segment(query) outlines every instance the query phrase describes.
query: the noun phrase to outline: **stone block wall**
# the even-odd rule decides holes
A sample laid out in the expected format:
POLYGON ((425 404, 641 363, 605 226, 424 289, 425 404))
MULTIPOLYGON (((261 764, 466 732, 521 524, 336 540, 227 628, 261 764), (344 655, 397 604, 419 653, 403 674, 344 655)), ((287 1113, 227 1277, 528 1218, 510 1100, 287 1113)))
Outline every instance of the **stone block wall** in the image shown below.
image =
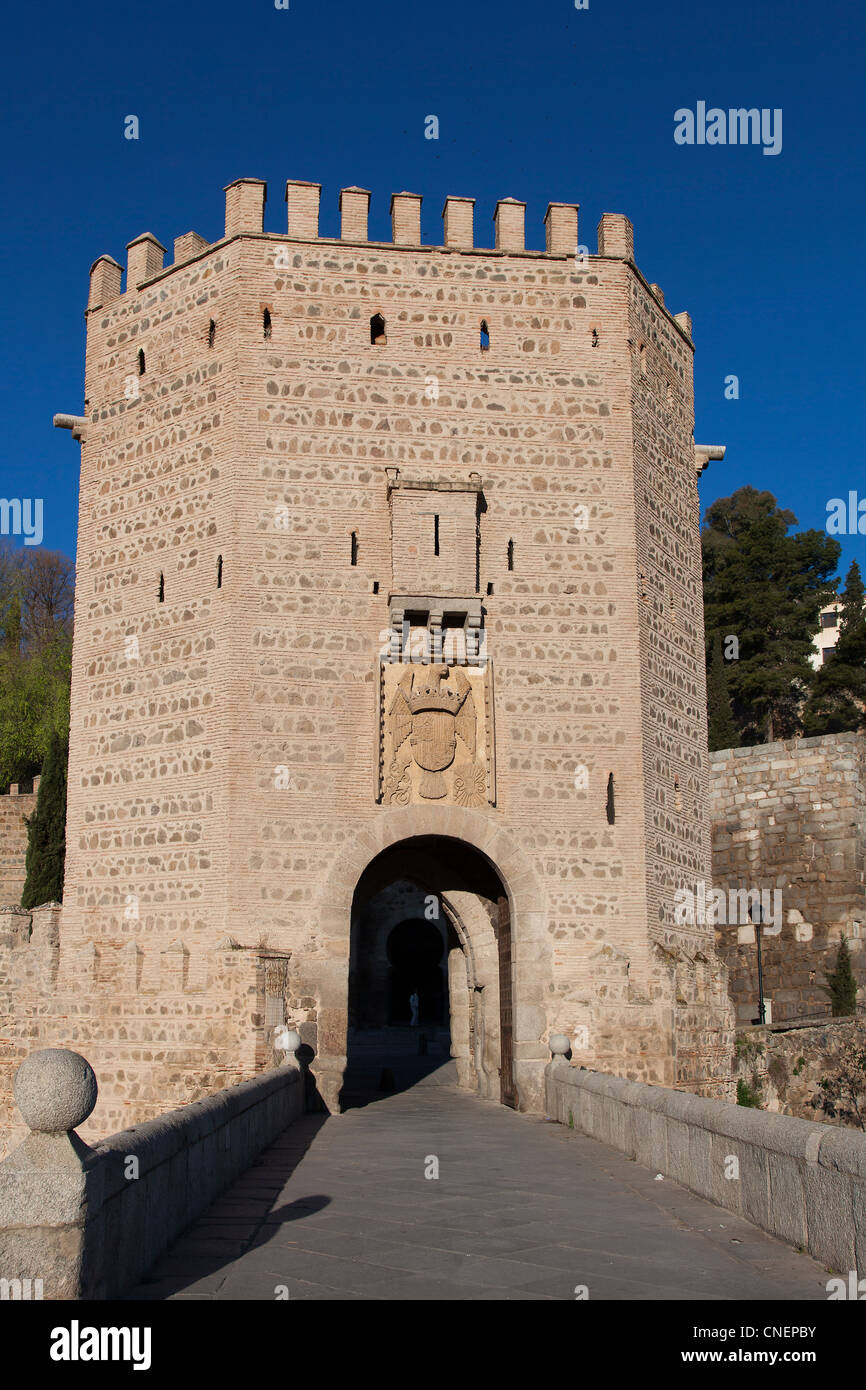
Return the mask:
POLYGON ((136 944, 88 943, 77 950, 61 941, 61 905, 51 903, 33 911, 16 908, 0 909, 0 1158, 11 1150, 26 1132, 12 1098, 12 1079, 17 1068, 28 1054, 43 1047, 65 1047, 78 1052, 97 1051, 101 1059, 100 1098, 95 1114, 80 1127, 88 1142, 165 1110, 166 1097, 184 1104, 246 1079, 275 1062, 274 1032, 285 1020, 288 958, 259 945, 242 946, 226 937, 209 955, 191 958, 180 942, 136 944), (94 1006, 99 1010, 99 1030, 94 1027, 94 1006))
MULTIPOLYGON (((760 889, 780 892, 781 931, 762 927, 764 998, 772 1003, 772 1023, 830 1014, 830 1000, 820 987, 834 964, 841 937, 846 937, 862 995, 866 977, 866 736, 848 733, 711 753, 712 884, 723 889, 760 889)), ((716 925, 717 949, 728 965, 730 988, 740 1024, 757 1018, 757 960, 754 928, 747 920, 716 925)))
MULTIPOLYGON (((866 1049, 866 1018, 838 1018, 814 1025, 796 1025, 789 1028, 767 1027, 751 1027, 738 1034, 736 1043, 737 1077, 756 1089, 762 1109, 829 1124, 844 1124, 857 1128, 851 1122, 832 1115, 815 1103, 821 1079, 831 1074, 843 1053, 851 1048, 866 1049)), ((858 1104, 866 1104, 866 1083, 858 1104)))
POLYGON ((39 781, 37 776, 33 781, 33 792, 20 792, 17 784, 12 785, 7 795, 0 795, 0 908, 7 906, 17 906, 20 902, 26 876, 25 864, 28 834, 25 818, 31 816, 35 810, 39 781))

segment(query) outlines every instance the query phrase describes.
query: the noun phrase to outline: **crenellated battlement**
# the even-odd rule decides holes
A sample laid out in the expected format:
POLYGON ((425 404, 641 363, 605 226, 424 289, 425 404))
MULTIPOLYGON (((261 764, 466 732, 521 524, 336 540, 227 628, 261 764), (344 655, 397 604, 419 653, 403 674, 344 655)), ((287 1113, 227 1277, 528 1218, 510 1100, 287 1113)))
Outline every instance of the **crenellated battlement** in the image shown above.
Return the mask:
POLYGON ((525 203, 510 196, 498 200, 493 210, 493 246, 475 246, 475 198, 449 194, 442 209, 443 237, 441 244, 421 243, 421 209, 423 195, 407 191, 395 192, 390 199, 392 242, 372 242, 367 238, 371 191, 353 185, 339 191, 340 238, 319 237, 319 218, 322 185, 304 180, 288 180, 285 187, 286 233, 264 232, 264 212, 267 199, 267 183, 255 178, 240 178, 225 187, 225 236, 212 244, 193 230, 175 238, 173 264, 164 265, 166 250, 152 233, 143 233, 127 245, 126 285, 121 291, 123 268, 111 255, 99 256, 90 269, 90 311, 191 261, 238 236, 282 237, 292 241, 384 246, 454 253, 548 257, 599 256, 634 262, 633 227, 627 216, 605 212, 597 228, 597 254, 579 246, 578 203, 550 202, 544 216, 545 246, 543 251, 525 247, 525 203))
POLYGON ((12 783, 7 792, 0 794, 0 907, 19 904, 26 879, 26 858, 28 838, 27 819, 35 810, 40 779, 38 775, 32 779, 32 791, 29 783, 12 783))
POLYGON ((11 783, 7 792, 0 792, 0 795, 15 797, 35 797, 38 792, 40 780, 40 776, 36 775, 32 780, 32 788, 27 784, 23 790, 20 783, 11 783))
POLYGON ((165 944, 145 940, 70 939, 62 935, 62 905, 51 902, 33 910, 0 906, 0 1119, 0 1158, 22 1134, 12 1097, 12 1078, 17 1066, 34 1046, 72 1046, 86 1035, 88 1051, 109 1073, 119 1047, 128 1047, 145 1068, 132 1085, 132 1057, 125 1075, 129 1083, 119 1095, 104 1097, 89 1134, 102 1134, 133 1117, 137 1120, 159 1113, 166 1093, 191 1050, 207 1055, 207 1076, 200 1078, 204 1092, 245 1079, 280 1060, 274 1051, 276 1031, 286 1024, 293 985, 290 969, 292 950, 273 950, 262 944, 245 946, 226 936, 215 947, 177 937, 165 944), (101 1030, 94 1030, 94 1014, 101 1016, 101 1030))

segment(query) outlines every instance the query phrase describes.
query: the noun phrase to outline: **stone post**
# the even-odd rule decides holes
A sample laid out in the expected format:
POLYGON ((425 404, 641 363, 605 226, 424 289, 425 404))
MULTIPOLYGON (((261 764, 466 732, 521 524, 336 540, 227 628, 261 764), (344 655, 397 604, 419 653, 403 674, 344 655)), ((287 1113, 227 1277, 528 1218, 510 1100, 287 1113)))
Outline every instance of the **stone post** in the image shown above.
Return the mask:
POLYGON ((31 1133, 0 1166, 0 1298, 80 1299, 91 1296, 99 1273, 91 1267, 91 1251, 99 1247, 86 1228, 102 1214, 102 1172, 94 1151, 73 1131, 91 1115, 98 1095, 95 1074, 84 1057, 62 1048, 49 1048, 29 1055, 17 1070, 14 1080, 14 1096, 21 1114, 31 1133))

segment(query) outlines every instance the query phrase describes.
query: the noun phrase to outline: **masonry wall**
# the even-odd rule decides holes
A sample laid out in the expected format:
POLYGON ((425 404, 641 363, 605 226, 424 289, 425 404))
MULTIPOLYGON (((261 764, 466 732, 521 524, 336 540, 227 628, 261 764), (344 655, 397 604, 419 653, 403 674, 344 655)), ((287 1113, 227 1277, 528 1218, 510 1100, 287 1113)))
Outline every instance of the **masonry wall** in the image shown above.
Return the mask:
MULTIPOLYGON (((515 204, 501 210, 498 248, 422 245, 398 204, 396 245, 315 237, 315 185, 288 184, 289 235, 263 233, 252 180, 230 202, 226 237, 214 245, 186 235, 168 268, 153 237, 132 242, 125 292, 117 265, 96 263, 89 309, 73 674, 66 884, 57 988, 100 1076, 103 1109, 134 1093, 138 1118, 254 1069, 263 1045, 217 965, 229 937, 247 952, 264 947, 287 959, 286 1012, 317 1053, 338 1068, 345 1045, 349 918, 334 913, 327 885, 360 844, 387 844, 396 811, 376 798, 379 663, 388 635, 394 566, 438 595, 449 581, 482 606, 488 657, 495 671, 496 792, 473 816, 493 861, 518 845, 528 870, 509 888, 515 945, 515 1051, 528 1104, 541 1106, 547 1031, 567 1031, 587 1061, 645 1079, 724 1089, 731 1032, 719 967, 702 933, 674 931, 671 895, 703 862, 703 643, 697 598, 697 511, 690 326, 673 318, 635 268, 628 219, 605 215, 597 254, 576 262, 570 236, 553 236, 547 252, 525 250, 515 204), (444 490, 442 555, 392 553, 390 487, 426 480, 444 490), (466 535, 463 492, 480 477, 477 566, 449 546, 449 525, 466 535), (648 343, 647 380, 637 382, 636 337, 648 343), (385 342, 371 343, 372 315, 385 317, 385 342), (672 778, 679 774, 688 809, 677 813, 672 778), (677 604, 676 622, 652 605, 677 604), (616 817, 606 813, 611 777, 616 817)), ((458 839, 468 822, 452 805, 444 822, 458 839)), ((433 807, 417 806, 408 824, 428 825, 433 807)))
MULTIPOLYGON (((866 929, 866 737, 848 733, 711 753, 712 877, 716 887, 778 890, 781 895, 781 932, 762 928, 764 995, 772 1004, 773 1023, 830 1013, 830 999, 822 989, 827 972, 834 968, 840 939, 846 937, 861 991, 866 982, 866 955, 862 946, 866 929)), ((749 1023, 758 1016, 757 959, 754 928, 748 921, 716 926, 717 949, 728 965, 730 987, 740 1023, 749 1023)))
POLYGON ((97 1112, 81 1126, 82 1136, 90 1142, 115 1127, 136 1124, 145 1114, 160 1115, 166 1108, 159 1096, 185 1103, 217 1092, 275 1064, 274 1031, 285 1019, 285 997, 289 958, 263 948, 243 948, 229 938, 222 939, 192 973, 188 951, 178 943, 139 945, 134 939, 114 954, 102 943, 90 942, 77 952, 74 986, 62 974, 61 906, 52 903, 36 909, 0 908, 0 1158, 27 1135, 12 1093, 13 1075, 26 1056, 44 1046, 59 1046, 115 1061, 117 1075, 100 1098, 97 1112))
POLYGON ((664 295, 657 285, 647 286, 634 277, 629 286, 629 334, 633 429, 637 572, 635 579, 641 658, 641 702, 647 921, 655 968, 648 987, 652 999, 665 998, 668 976, 674 979, 673 1047, 668 1084, 699 1085, 706 1095, 728 1093, 732 1036, 726 973, 717 956, 712 927, 695 921, 688 925, 676 920, 676 890, 710 874, 710 831, 707 810, 707 740, 700 507, 693 449, 692 324, 687 313, 672 318, 664 309, 664 295))
MULTIPOLYGON (((793 1024, 789 1026, 751 1027, 739 1033, 736 1042, 736 1075, 757 1092, 760 1107, 766 1110, 824 1123, 859 1128, 849 1096, 845 1096, 830 1111, 818 1103, 822 1097, 821 1080, 832 1076, 852 1050, 866 1051, 866 1018, 829 1018, 821 1024, 793 1024)), ((862 1109, 862 1093, 856 1100, 862 1109)))
POLYGON ((13 784, 8 794, 0 796, 0 906, 17 906, 20 902, 26 876, 25 865, 28 835, 25 817, 31 816, 35 810, 39 781, 38 776, 34 781, 33 792, 20 793, 17 784, 13 784))

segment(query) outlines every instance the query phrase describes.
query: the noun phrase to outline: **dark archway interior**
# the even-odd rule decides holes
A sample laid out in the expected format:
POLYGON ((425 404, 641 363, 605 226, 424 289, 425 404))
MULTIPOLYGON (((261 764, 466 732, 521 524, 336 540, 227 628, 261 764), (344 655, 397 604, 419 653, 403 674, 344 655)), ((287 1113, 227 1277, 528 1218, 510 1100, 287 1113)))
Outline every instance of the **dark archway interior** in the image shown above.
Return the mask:
POLYGON ((441 1025, 446 1020, 447 1002, 447 976, 444 963, 445 943, 438 925, 423 918, 403 921, 391 930, 387 938, 386 947, 389 962, 387 1023, 393 1025, 410 1023, 412 1015, 411 1001, 413 994, 418 997, 417 1018, 419 1024, 441 1025))
MULTIPOLYGON (((510 927, 505 889, 497 873, 480 852, 460 841, 441 837, 416 837, 390 847, 370 863, 358 883, 353 900, 349 985, 349 1021, 346 1070, 341 1101, 343 1108, 366 1103, 424 1079, 457 1084, 458 1068, 454 1058, 459 1050, 462 1085, 472 1073, 472 1056, 479 1053, 484 985, 477 982, 479 960, 484 956, 488 978, 498 972, 490 964, 501 938, 508 980, 504 994, 509 1012, 500 1031, 507 1050, 507 1082, 511 1068, 510 1013, 510 927), (417 1021, 412 1021, 411 996, 417 994, 417 1021), (451 1036, 456 1021, 460 1037, 451 1036)), ((488 987, 487 1009, 496 1011, 496 1029, 489 1028, 488 1056, 495 1046, 498 1070, 500 1038, 498 977, 488 987)))

